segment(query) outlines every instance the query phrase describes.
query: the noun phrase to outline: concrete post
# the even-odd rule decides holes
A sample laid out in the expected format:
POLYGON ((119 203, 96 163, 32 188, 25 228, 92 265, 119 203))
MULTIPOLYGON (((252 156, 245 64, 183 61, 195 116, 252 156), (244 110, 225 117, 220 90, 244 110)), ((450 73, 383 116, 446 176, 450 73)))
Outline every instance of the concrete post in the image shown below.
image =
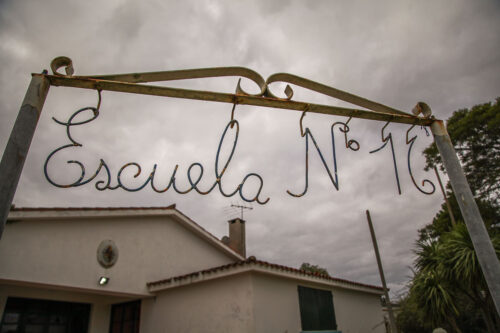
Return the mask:
POLYGON ((23 167, 36 127, 39 118, 50 86, 49 80, 42 75, 34 75, 26 93, 6 147, 0 165, 0 238, 1 238, 23 167))
POLYGON ((431 126, 432 132, 446 170, 456 198, 473 244, 476 254, 498 314, 500 314, 500 263, 497 257, 472 193, 444 124, 442 120, 435 120, 431 126))

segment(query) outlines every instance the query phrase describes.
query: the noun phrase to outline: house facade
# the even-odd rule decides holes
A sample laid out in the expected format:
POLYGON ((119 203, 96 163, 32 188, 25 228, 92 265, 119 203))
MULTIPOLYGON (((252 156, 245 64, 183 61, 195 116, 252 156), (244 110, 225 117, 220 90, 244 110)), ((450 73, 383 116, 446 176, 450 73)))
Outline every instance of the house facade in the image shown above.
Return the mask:
POLYGON ((167 207, 117 208, 14 208, 11 212, 0 245, 0 332, 273 332, 296 332, 321 330, 333 332, 385 332, 380 297, 383 293, 382 288, 330 277, 314 275, 292 268, 245 257, 244 222, 238 219, 230 222, 229 237, 221 241, 172 206, 167 207))

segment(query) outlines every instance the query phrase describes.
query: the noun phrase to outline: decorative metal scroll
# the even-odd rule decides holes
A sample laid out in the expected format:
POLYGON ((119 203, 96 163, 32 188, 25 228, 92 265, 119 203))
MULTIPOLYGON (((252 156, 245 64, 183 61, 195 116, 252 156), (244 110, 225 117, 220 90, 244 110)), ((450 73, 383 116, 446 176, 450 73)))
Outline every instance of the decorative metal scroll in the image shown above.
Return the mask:
MULTIPOLYGON (((92 85, 94 89, 99 89, 99 84, 110 83, 141 83, 204 78, 226 77, 231 76, 240 77, 236 89, 236 95, 271 98, 275 100, 287 101, 292 99, 294 92, 290 84, 353 104, 378 113, 395 116, 410 117, 415 121, 421 119, 404 112, 390 107, 355 95, 329 86, 288 73, 278 73, 270 75, 266 80, 258 73, 250 69, 243 67, 221 67, 154 72, 121 74, 84 76, 73 76, 74 70, 71 59, 67 57, 56 57, 50 65, 55 77, 76 78, 93 80, 87 83, 92 85), (260 90, 258 94, 251 94, 242 89, 241 84, 241 76, 252 81, 258 86, 260 90), (284 91, 286 98, 279 98, 270 90, 270 83, 287 83, 286 87, 284 91), (58 70, 64 66, 67 75, 62 74, 58 70)), ((175 90, 180 94, 174 97, 188 98, 182 93, 192 92, 196 92, 200 95, 208 92, 187 90, 163 87, 165 89, 175 90)), ((351 110, 358 114, 362 112, 361 110, 351 110)), ((233 102, 238 103, 237 97, 233 102)), ((346 108, 339 108, 337 109, 350 110, 346 108)), ((215 97, 213 93, 210 94, 215 97)))
MULTIPOLYGON (((294 92, 288 83, 366 108, 372 111, 332 107, 340 113, 350 115, 346 122, 335 121, 331 126, 331 132, 333 159, 333 175, 309 127, 303 128, 303 118, 312 107, 318 105, 295 102, 305 106, 299 122, 301 137, 305 138, 305 181, 304 190, 297 194, 287 190, 288 195, 300 197, 306 194, 309 186, 309 139, 311 139, 333 186, 339 191, 339 181, 334 129, 336 125, 344 136, 345 148, 357 152, 360 148, 359 142, 348 137, 350 119, 364 113, 364 119, 392 119, 415 124, 423 120, 416 115, 423 114, 425 119, 431 117, 430 108, 424 103, 419 103, 413 111, 415 116, 334 88, 290 74, 282 73, 274 74, 265 79, 256 72, 242 67, 231 67, 196 69, 147 73, 138 73, 83 77, 73 76, 74 69, 70 58, 60 57, 53 60, 51 65, 54 75, 50 77, 52 84, 94 89, 98 90, 98 102, 96 107, 88 107, 77 110, 65 122, 52 118, 56 123, 66 127, 66 134, 70 143, 57 148, 48 155, 44 165, 44 175, 52 185, 63 188, 82 186, 96 180, 99 175, 104 175, 105 179, 96 181, 95 186, 99 191, 121 189, 131 192, 139 191, 149 185, 156 193, 163 193, 171 189, 180 194, 186 194, 194 190, 198 193, 204 195, 211 193, 216 187, 224 197, 231 197, 237 194, 245 201, 266 204, 271 198, 260 198, 264 183, 263 177, 256 173, 248 173, 236 188, 228 192, 222 188, 222 180, 235 152, 240 128, 238 121, 234 119, 235 105, 241 103, 240 96, 251 96, 261 98, 276 107, 288 108, 290 104, 278 104, 291 100, 294 92), (124 170, 135 170, 134 179, 142 174, 142 167, 136 162, 125 163, 119 170, 116 177, 112 177, 109 167, 104 160, 100 158, 100 164, 91 176, 86 176, 84 163, 70 159, 67 164, 76 164, 80 169, 80 177, 67 185, 58 183, 49 176, 48 167, 50 161, 58 153, 69 148, 82 147, 71 135, 71 128, 92 122, 98 117, 101 103, 101 89, 105 90, 141 93, 145 94, 228 102, 228 96, 233 104, 231 119, 227 124, 220 138, 215 159, 215 181, 208 189, 200 189, 200 182, 203 178, 204 168, 202 164, 197 162, 191 164, 187 170, 188 187, 184 189, 179 188, 176 177, 179 165, 175 165, 167 186, 159 189, 154 181, 157 167, 156 163, 142 185, 134 187, 127 185, 122 177, 124 170), (236 87, 236 95, 164 87, 144 86, 137 83, 227 76, 239 76, 252 80, 259 88, 259 93, 252 95, 241 89, 241 77, 236 87), (230 154, 226 161, 220 161, 220 152, 228 131, 234 131, 234 139, 230 154), (257 179, 259 185, 254 197, 246 197, 243 191, 246 181, 252 178, 257 179), (271 92, 269 84, 277 82, 287 83, 284 93, 286 97, 281 99, 271 92), (87 120, 75 121, 75 117, 91 112, 87 120), (60 67, 65 67, 66 75, 57 72, 60 67), (377 117, 370 118, 369 112, 373 112, 377 117)), ((426 178, 422 182, 422 188, 428 183, 433 189, 429 191, 424 190, 417 185, 411 169, 410 156, 412 148, 417 136, 408 139, 408 134, 415 125, 406 132, 406 141, 408 148, 408 168, 412 181, 419 191, 425 194, 432 194, 435 190, 434 184, 426 178)), ((401 195, 401 190, 393 143, 392 133, 385 135, 384 131, 390 121, 381 129, 382 146, 369 152, 374 153, 381 150, 390 142, 398 191, 401 195)))

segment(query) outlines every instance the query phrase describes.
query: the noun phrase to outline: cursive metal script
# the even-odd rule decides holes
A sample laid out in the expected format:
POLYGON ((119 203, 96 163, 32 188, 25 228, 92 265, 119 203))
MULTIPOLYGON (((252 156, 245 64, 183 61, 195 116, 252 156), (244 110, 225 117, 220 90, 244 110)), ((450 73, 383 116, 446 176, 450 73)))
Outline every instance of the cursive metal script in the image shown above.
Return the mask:
MULTIPOLYGON (((409 132, 416 126, 414 125, 413 125, 407 130, 406 135, 406 144, 409 145, 408 150, 407 158, 407 162, 409 173, 413 183, 415 186, 421 193, 429 195, 434 193, 435 191, 435 186, 431 181, 427 179, 423 179, 422 182, 422 187, 423 187, 427 184, 432 187, 431 188, 428 192, 418 186, 416 182, 412 172, 410 159, 412 147, 415 142, 417 138, 417 135, 413 136, 410 140, 409 137, 409 132)), ((429 134, 427 130, 427 128, 423 127, 427 136, 429 136, 429 134)))
POLYGON ((375 153, 383 149, 387 144, 388 143, 390 143, 390 146, 392 154, 393 162, 395 173, 396 181, 398 189, 398 192, 401 196, 401 188, 399 179, 399 175, 397 166, 393 143, 392 134, 390 131, 388 135, 384 135, 384 131, 387 126, 388 126, 390 122, 388 122, 382 127, 381 134, 381 138, 383 143, 382 146, 376 149, 369 152, 370 154, 375 153))
MULTIPOLYGON (((308 128, 303 129, 303 119, 307 112, 303 112, 299 122, 301 136, 305 138, 305 184, 303 192, 297 194, 287 190, 288 194, 295 197, 301 197, 307 193, 309 182, 309 139, 311 139, 316 149, 329 178, 336 190, 339 190, 339 182, 334 131, 335 126, 339 126, 339 130, 344 134, 345 148, 353 151, 357 151, 361 148, 358 141, 352 139, 348 139, 347 134, 350 130, 348 124, 352 118, 350 118, 345 122, 334 122, 331 126, 331 134, 333 158, 333 175, 310 129, 308 128)), ((415 187, 423 194, 429 195, 435 193, 435 185, 429 180, 425 178, 422 182, 422 187, 428 184, 432 188, 426 191, 417 184, 413 175, 410 158, 413 145, 417 138, 417 134, 410 139, 408 138, 409 132, 416 126, 414 125, 407 130, 406 137, 406 144, 410 146, 408 148, 407 161, 409 174, 415 187)), ((392 133, 385 135, 385 130, 390 122, 387 122, 382 128, 381 132, 382 146, 373 150, 369 151, 370 154, 375 153, 383 149, 389 142, 391 150, 398 192, 401 196, 401 189, 393 142, 392 133)), ((427 136, 429 135, 425 127, 427 136)))
POLYGON ((340 125, 339 130, 344 134, 345 144, 346 148, 355 151, 359 150, 360 146, 356 140, 348 140, 347 134, 350 130, 348 124, 351 118, 346 122, 334 122, 331 126, 331 133, 333 157, 334 172, 334 176, 333 176, 313 135, 309 128, 303 129, 303 119, 307 112, 303 112, 300 121, 300 132, 302 137, 305 137, 305 184, 304 191, 299 194, 295 194, 288 190, 287 191, 288 194, 295 197, 301 197, 306 194, 308 189, 309 169, 309 138, 311 139, 322 162, 334 187, 339 191, 339 186, 337 162, 335 144, 335 140, 334 129, 336 125, 340 125))
MULTIPOLYGON (((131 170, 135 171, 134 178, 140 177, 142 170, 140 164, 133 162, 125 163, 113 178, 107 163, 102 158, 94 174, 86 176, 85 164, 76 160, 68 160, 67 164, 76 164, 80 169, 80 176, 75 180, 66 184, 58 183, 50 177, 48 170, 49 163, 55 155, 64 150, 84 146, 74 139, 71 132, 72 127, 87 124, 98 118, 101 101, 101 94, 98 90, 99 95, 97 107, 87 107, 77 110, 65 122, 52 118, 56 123, 65 127, 67 138, 71 142, 57 148, 49 154, 44 164, 44 173, 46 178, 52 185, 62 188, 78 187, 92 182, 100 175, 104 175, 104 180, 100 179, 95 182, 96 189, 100 191, 121 189, 131 192, 140 191, 149 185, 154 192, 161 193, 166 192, 170 189, 180 194, 187 194, 193 190, 202 195, 207 195, 217 188, 224 197, 231 197, 239 193, 240 198, 247 202, 256 202, 263 205, 268 202, 271 198, 261 199, 261 194, 264 184, 263 178, 257 173, 248 173, 234 189, 228 192, 222 188, 223 178, 233 157, 237 144, 240 129, 238 121, 234 119, 235 103, 231 112, 231 119, 226 125, 220 139, 215 158, 215 181, 208 189, 200 189, 200 183, 204 174, 204 166, 198 162, 192 163, 187 169, 186 175, 189 186, 184 189, 180 188, 176 178, 179 165, 175 165, 167 186, 163 188, 158 188, 154 181, 158 164, 154 164, 149 176, 141 185, 134 187, 127 185, 122 176, 125 171, 131 170), (229 155, 225 161, 221 161, 221 149, 229 131, 234 131, 234 138, 229 155), (247 197, 243 190, 247 181, 252 178, 257 179, 258 187, 253 197, 247 197), (85 120, 76 121, 76 116, 80 119, 90 112, 85 120)), ((313 143, 331 182, 335 189, 339 191, 339 181, 335 137, 335 127, 344 135, 345 148, 357 152, 360 148, 359 142, 348 138, 350 117, 346 122, 336 121, 330 127, 333 158, 333 173, 330 169, 309 127, 303 128, 303 120, 307 112, 303 112, 299 120, 300 134, 305 140, 305 179, 304 190, 300 193, 294 193, 287 189, 288 194, 294 197, 302 197, 307 193, 309 185, 309 139, 313 143)), ((435 190, 434 184, 428 179, 422 180, 422 187, 428 184, 432 189, 427 191, 417 185, 411 167, 410 158, 413 145, 417 138, 416 134, 410 140, 409 133, 415 126, 411 126, 406 133, 406 144, 409 145, 407 158, 409 174, 415 187, 424 194, 432 194, 435 190)), ((399 194, 401 194, 401 189, 393 142, 392 133, 385 135, 384 131, 390 122, 386 122, 381 131, 382 146, 369 152, 370 154, 380 151, 389 143, 391 149, 396 180, 399 194)))
POLYGON ((51 159, 58 153, 69 148, 82 147, 82 144, 73 139, 71 132, 72 127, 89 123, 99 117, 100 93, 98 107, 88 107, 80 109, 73 113, 66 122, 60 121, 54 118, 55 122, 66 127, 66 134, 71 143, 62 146, 57 148, 49 154, 44 164, 44 173, 46 178, 52 185, 62 188, 78 187, 89 183, 95 179, 100 174, 104 173, 106 180, 98 180, 95 184, 96 189, 101 191, 108 190, 114 190, 121 188, 126 191, 135 192, 144 188, 149 184, 152 189, 158 193, 163 193, 167 191, 171 188, 176 192, 180 194, 186 194, 194 190, 198 193, 204 195, 208 194, 217 188, 222 195, 226 197, 231 197, 238 193, 242 200, 249 202, 256 202, 260 204, 266 204, 271 198, 261 199, 260 195, 263 188, 264 182, 261 176, 256 173, 249 173, 243 178, 241 182, 233 191, 227 192, 223 189, 222 182, 234 154, 236 148, 239 132, 239 124, 237 120, 231 119, 226 126, 224 130, 219 143, 215 160, 215 181, 208 189, 204 190, 199 188, 199 184, 202 179, 204 172, 204 168, 202 164, 197 162, 191 164, 187 170, 187 178, 190 185, 187 189, 180 189, 176 181, 176 176, 179 165, 175 165, 174 169, 170 177, 170 181, 166 187, 159 189, 154 183, 154 179, 156 172, 157 164, 154 164, 153 168, 145 182, 141 185, 137 187, 131 187, 126 185, 122 178, 122 173, 126 170, 132 168, 137 170, 133 177, 136 178, 142 173, 142 168, 138 163, 132 162, 124 164, 119 170, 116 176, 116 185, 112 185, 112 178, 110 170, 104 159, 100 159, 100 163, 93 175, 86 178, 85 166, 82 162, 74 160, 68 160, 67 164, 75 164, 79 166, 81 172, 78 179, 68 184, 62 184, 58 183, 51 178, 48 172, 48 166, 51 159), (230 154, 225 162, 220 161, 220 152, 228 131, 234 128, 235 133, 235 137, 232 145, 230 154), (253 197, 248 197, 244 195, 243 191, 246 181, 252 178, 256 178, 259 183, 258 189, 253 197), (75 117, 80 116, 87 112, 91 112, 90 117, 82 121, 75 121, 75 117), (193 175, 195 169, 198 169, 197 177, 193 175))

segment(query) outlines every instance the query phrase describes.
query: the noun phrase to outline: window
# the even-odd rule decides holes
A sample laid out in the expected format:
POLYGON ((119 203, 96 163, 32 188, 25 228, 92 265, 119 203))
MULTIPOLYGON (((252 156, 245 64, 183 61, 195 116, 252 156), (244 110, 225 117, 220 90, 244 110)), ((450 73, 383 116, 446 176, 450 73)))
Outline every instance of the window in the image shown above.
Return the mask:
POLYGON ((88 329, 90 310, 90 304, 63 302, 21 298, 13 298, 9 297, 6 304, 0 327, 0 333, 30 332, 31 333, 86 333, 88 329))
POLYGON ((303 331, 335 331, 337 328, 333 304, 333 299, 331 291, 316 289, 300 286, 298 286, 299 303, 302 328, 303 331))
POLYGON ((140 300, 125 303, 115 304, 112 307, 111 314, 110 329, 110 333, 139 333, 140 313, 140 304, 141 306, 140 300))

